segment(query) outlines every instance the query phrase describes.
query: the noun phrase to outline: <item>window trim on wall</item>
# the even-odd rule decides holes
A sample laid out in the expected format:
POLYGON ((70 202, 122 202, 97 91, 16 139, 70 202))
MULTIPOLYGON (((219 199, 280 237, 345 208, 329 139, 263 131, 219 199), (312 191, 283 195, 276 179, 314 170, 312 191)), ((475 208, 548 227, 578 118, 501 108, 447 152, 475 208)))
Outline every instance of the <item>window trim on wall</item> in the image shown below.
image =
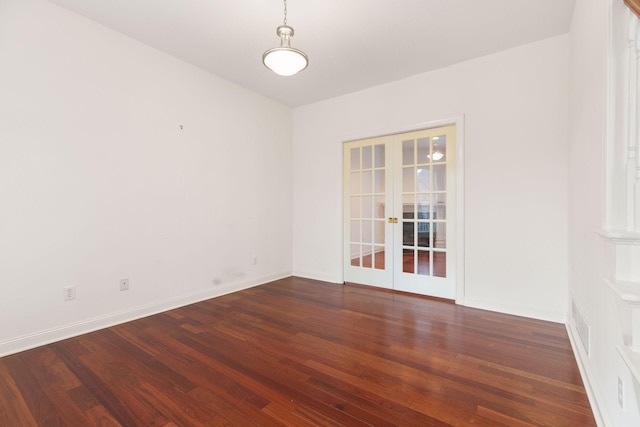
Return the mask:
POLYGON ((603 228, 610 231, 617 230, 640 236, 640 17, 625 5, 627 1, 633 1, 640 6, 640 0, 613 0, 611 5, 617 16, 610 30, 610 46, 609 71, 613 77, 610 82, 608 90, 609 94, 607 119, 609 131, 606 152, 606 167, 605 214, 603 220, 603 228))
POLYGON ((621 111, 626 117, 626 141, 627 163, 627 230, 640 233, 640 159, 639 155, 640 143, 639 115, 640 111, 640 87, 638 83, 640 79, 640 37, 639 24, 640 0, 625 0, 625 3, 632 2, 636 7, 637 12, 631 9, 637 16, 629 15, 629 25, 627 39, 627 76, 628 80, 627 84, 628 94, 626 102, 621 111))

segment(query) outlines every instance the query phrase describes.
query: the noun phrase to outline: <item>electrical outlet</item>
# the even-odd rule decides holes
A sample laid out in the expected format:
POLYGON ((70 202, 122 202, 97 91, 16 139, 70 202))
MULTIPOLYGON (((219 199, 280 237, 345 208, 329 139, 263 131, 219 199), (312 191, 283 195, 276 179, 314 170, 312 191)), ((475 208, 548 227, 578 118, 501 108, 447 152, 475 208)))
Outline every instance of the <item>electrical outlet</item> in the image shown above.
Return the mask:
POLYGON ((257 264, 258 260, 257 261, 257 257, 255 254, 252 259, 252 264, 255 265, 257 264))
POLYGON ((69 286, 63 288, 64 292, 64 301, 67 301, 72 300, 76 298, 76 290, 75 286, 69 286))
POLYGON ((130 286, 129 282, 129 278, 122 278, 124 279, 120 279, 119 284, 120 291, 124 291, 129 290, 130 286))

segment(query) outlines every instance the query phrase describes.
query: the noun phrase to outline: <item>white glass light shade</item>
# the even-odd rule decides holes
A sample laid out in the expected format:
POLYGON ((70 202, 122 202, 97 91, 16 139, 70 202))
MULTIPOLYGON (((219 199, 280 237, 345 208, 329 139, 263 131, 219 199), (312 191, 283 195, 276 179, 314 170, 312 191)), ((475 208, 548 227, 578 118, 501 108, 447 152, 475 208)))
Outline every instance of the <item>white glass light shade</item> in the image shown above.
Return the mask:
POLYGON ((442 159, 444 156, 444 154, 443 153, 439 151, 435 151, 433 154, 433 159, 434 161, 438 161, 442 159))
POLYGON ((305 69, 308 64, 308 60, 307 55, 303 52, 290 46, 290 39, 293 35, 294 31, 292 27, 285 25, 277 27, 277 34, 281 39, 281 43, 280 47, 269 49, 263 55, 263 64, 277 74, 284 76, 291 76, 305 69))
POLYGON ((307 67, 308 63, 306 55, 302 52, 293 48, 275 48, 267 51, 263 56, 263 64, 274 72, 283 76, 291 76, 301 71, 307 67))

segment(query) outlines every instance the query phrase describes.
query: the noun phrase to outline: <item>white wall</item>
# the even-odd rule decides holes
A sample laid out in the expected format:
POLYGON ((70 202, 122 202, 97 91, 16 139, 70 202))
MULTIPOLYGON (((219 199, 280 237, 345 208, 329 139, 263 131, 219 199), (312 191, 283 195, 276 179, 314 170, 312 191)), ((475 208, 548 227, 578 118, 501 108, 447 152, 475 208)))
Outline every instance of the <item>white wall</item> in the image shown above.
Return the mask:
POLYGON ((155 50, 43 0, 0 0, 0 296, 0 355, 102 326, 291 274, 291 109, 155 50), (64 286, 77 286, 77 300, 63 302, 64 286), (119 278, 130 277, 131 290, 119 292, 119 278), (258 265, 252 265, 252 256, 258 256, 258 265))
POLYGON ((569 283, 570 301, 575 301, 591 330, 591 354, 587 354, 575 327, 576 322, 569 309, 569 329, 578 361, 586 376, 586 384, 591 393, 592 407, 602 425, 621 427, 640 425, 636 386, 628 369, 620 357, 616 347, 623 344, 623 331, 622 324, 624 308, 604 279, 614 277, 616 273, 607 262, 610 258, 609 243, 595 231, 604 228, 610 229, 625 228, 621 223, 625 216, 624 198, 610 192, 617 187, 624 192, 624 154, 617 148, 616 137, 620 135, 622 120, 614 115, 607 115, 607 105, 611 102, 614 109, 620 86, 620 67, 615 64, 608 70, 608 58, 614 59, 608 45, 611 36, 616 46, 624 42, 625 28, 621 28, 622 14, 627 12, 621 0, 577 0, 570 35, 571 40, 569 141, 570 145, 569 188, 569 283), (624 410, 618 406, 618 380, 620 376, 625 391, 624 410))
POLYGON ((294 211, 294 274, 337 282, 342 280, 342 141, 356 137, 373 136, 410 128, 422 123, 465 116, 465 271, 464 304, 546 319, 561 321, 565 319, 567 296, 567 198, 568 36, 564 35, 349 95, 294 109, 293 153, 294 211))

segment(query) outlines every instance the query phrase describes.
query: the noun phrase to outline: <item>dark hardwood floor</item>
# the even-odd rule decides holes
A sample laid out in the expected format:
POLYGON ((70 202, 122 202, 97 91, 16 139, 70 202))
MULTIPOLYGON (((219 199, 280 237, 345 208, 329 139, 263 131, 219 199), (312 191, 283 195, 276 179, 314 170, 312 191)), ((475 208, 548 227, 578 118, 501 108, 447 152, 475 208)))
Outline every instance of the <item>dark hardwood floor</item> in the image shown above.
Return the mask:
POLYGON ((17 354, 0 358, 0 426, 189 426, 212 425, 259 426, 281 425, 360 426, 596 426, 564 326, 562 325, 461 307, 448 302, 359 286, 344 286, 297 278, 289 278, 17 354))

